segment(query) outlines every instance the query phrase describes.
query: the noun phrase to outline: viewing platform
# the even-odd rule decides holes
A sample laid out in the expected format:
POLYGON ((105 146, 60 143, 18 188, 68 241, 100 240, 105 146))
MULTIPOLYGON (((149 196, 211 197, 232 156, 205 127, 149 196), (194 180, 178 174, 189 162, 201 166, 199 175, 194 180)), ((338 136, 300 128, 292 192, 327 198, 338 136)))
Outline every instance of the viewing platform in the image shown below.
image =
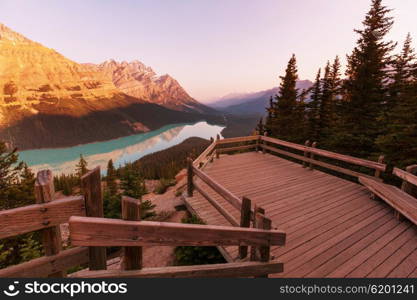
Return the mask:
MULTIPOLYGON (((374 162, 363 160, 300 145, 258 136, 259 138, 229 139, 229 143, 236 144, 229 147, 227 139, 217 141, 218 145, 207 151, 194 162, 194 191, 191 197, 184 197, 188 208, 209 225, 237 225, 241 219, 241 212, 234 203, 243 197, 249 198, 253 204, 264 209, 266 217, 272 221, 272 228, 284 231, 287 235, 285 246, 275 246, 271 248, 271 259, 281 261, 285 267, 283 273, 273 274, 270 277, 417 277, 417 229, 413 219, 402 218, 399 212, 384 201, 373 195, 368 188, 361 184, 332 175, 316 169, 317 165, 326 166, 322 159, 315 161, 320 153, 324 158, 341 160, 345 162, 375 169, 375 176, 358 173, 333 164, 327 166, 352 177, 363 178, 393 189, 404 194, 401 190, 381 182, 379 176, 387 167, 381 162, 374 162), (266 153, 274 151, 272 144, 282 148, 276 148, 279 156, 266 153), (221 154, 234 151, 233 155, 221 154), (230 148, 218 148, 219 144, 230 148), (295 161, 305 160, 303 165, 295 161), (301 154, 293 153, 304 150, 301 154)), ((240 261, 238 247, 218 247, 229 262, 240 261)), ((417 199, 410 197, 412 204, 411 210, 417 213, 417 199)), ((410 179, 415 180, 415 176, 408 174, 410 179)))

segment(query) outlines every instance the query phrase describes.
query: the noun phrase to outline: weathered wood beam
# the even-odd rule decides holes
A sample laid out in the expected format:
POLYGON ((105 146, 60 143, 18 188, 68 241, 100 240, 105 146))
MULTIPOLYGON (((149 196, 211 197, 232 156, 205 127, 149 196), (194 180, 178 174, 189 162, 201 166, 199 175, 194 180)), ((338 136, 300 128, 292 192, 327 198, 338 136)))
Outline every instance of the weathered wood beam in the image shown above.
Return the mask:
POLYGON ((269 150, 270 151, 302 161, 309 163, 311 162, 315 165, 323 167, 327 169, 333 170, 356 178, 361 177, 372 178, 373 180, 377 180, 381 181, 381 179, 376 179, 375 177, 364 174, 347 169, 317 160, 312 160, 309 158, 289 152, 269 146, 261 145, 261 147, 263 147, 269 150))
POLYGON ((131 271, 112 270, 102 271, 90 271, 82 274, 82 278, 216 278, 239 277, 248 277, 267 274, 279 273, 283 272, 283 264, 279 262, 237 262, 235 263, 213 264, 206 265, 165 267, 151 268, 145 268, 141 270, 131 271))
POLYGON ((193 170, 195 175, 197 176, 204 182, 219 194, 233 206, 240 211, 241 209, 241 200, 236 196, 222 186, 209 176, 200 170, 194 167, 193 170))
POLYGON ((76 247, 67 250, 61 251, 57 254, 49 256, 45 256, 38 258, 16 265, 8 267, 9 268, 0 269, 0 277, 15 278, 26 278, 47 277, 51 274, 55 274, 59 272, 64 272, 71 267, 88 263, 88 248, 84 247, 76 247))
POLYGON ((266 230, 225 226, 201 225, 174 223, 153 222, 143 221, 126 221, 114 219, 79 217, 71 217, 69 222, 70 228, 70 237, 73 245, 82 246, 142 246, 155 245, 178 246, 218 246, 237 245, 259 246, 282 245, 285 243, 285 233, 277 230, 266 230))
MULTIPOLYGON (((124 251, 123 262, 122 266, 124 270, 137 270, 142 268, 142 247, 124 247, 124 251)), ((140 201, 131 197, 123 196, 122 199, 122 216, 123 220, 139 221, 141 219, 140 210, 140 201)))
POLYGON ((417 171, 417 165, 413 165, 407 167, 406 171, 403 170, 395 167, 393 170, 393 174, 398 177, 407 182, 413 185, 417 186, 417 177, 415 174, 417 171))
POLYGON ((257 135, 253 135, 255 136, 238 137, 232 138, 228 138, 220 140, 217 141, 218 146, 219 145, 232 143, 245 142, 251 141, 255 141, 259 139, 259 136, 257 135))
POLYGON ((71 216, 85 216, 85 207, 84 198, 81 196, 72 196, 50 202, 43 203, 25 206, 7 210, 0 211, 0 238, 5 238, 22 234, 59 225, 59 224, 66 223, 71 216))
MULTIPOLYGON (((40 204, 43 203, 52 202, 55 198, 55 194, 52 171, 48 170, 42 170, 37 173, 35 184, 35 193, 36 203, 40 204)), ((58 254, 62 249, 62 241, 60 228, 61 227, 58 225, 44 229, 41 231, 43 248, 46 256, 50 256, 58 254)), ((50 277, 65 277, 65 272, 61 271, 57 271, 57 272, 49 274, 50 277)), ((45 224, 48 224, 49 220, 44 220, 45 224)))
MULTIPOLYGON (((86 201, 86 215, 90 217, 98 217, 102 218, 104 216, 103 207, 103 200, 101 186, 101 176, 100 167, 96 167, 96 168, 90 171, 81 177, 81 189, 86 201)), ((90 270, 103 270, 107 268, 107 264, 106 249, 102 247, 89 247, 89 266, 90 270)))
POLYGON ((211 197, 210 198, 209 194, 204 191, 199 185, 195 183, 194 186, 197 191, 210 203, 218 210, 220 214, 222 214, 229 223, 234 226, 239 226, 239 222, 225 209, 222 207, 220 203, 219 203, 211 197))
POLYGON ((352 164, 358 165, 366 167, 384 172, 386 169, 386 164, 376 162, 358 158, 336 153, 329 151, 320 149, 316 149, 293 143, 273 138, 262 136, 262 140, 279 145, 290 148, 298 150, 305 152, 305 151, 321 156, 342 161, 352 164))

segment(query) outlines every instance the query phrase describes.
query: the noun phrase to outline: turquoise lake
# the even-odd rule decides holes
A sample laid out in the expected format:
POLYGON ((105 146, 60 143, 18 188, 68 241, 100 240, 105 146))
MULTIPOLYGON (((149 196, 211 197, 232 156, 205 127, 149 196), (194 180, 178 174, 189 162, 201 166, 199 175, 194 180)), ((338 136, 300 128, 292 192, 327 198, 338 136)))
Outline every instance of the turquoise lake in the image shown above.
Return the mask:
POLYGON ((48 169, 52 170, 54 174, 67 173, 73 173, 81 153, 84 156, 90 168, 100 166, 104 172, 108 162, 111 158, 117 167, 126 163, 134 161, 148 154, 169 148, 180 143, 190 137, 199 137, 207 139, 214 137, 219 134, 224 127, 216 125, 211 125, 206 122, 199 122, 194 124, 176 124, 168 125, 156 130, 141 134, 133 135, 108 141, 91 143, 66 148, 48 149, 30 150, 18 152, 20 160, 26 162, 34 172, 44 169, 48 169))

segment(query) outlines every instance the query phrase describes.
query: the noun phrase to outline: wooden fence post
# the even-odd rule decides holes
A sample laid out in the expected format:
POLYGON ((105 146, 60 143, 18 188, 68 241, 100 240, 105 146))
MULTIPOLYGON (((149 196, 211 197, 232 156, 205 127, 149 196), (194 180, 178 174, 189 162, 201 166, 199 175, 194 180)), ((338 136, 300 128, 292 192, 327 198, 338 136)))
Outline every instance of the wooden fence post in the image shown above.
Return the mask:
MULTIPOLYGON (((401 189, 407 193, 417 198, 417 187, 405 180, 403 180, 402 184, 401 189)), ((417 165, 411 165, 407 167, 406 166, 406 171, 411 174, 416 175, 417 173, 417 165)))
MULTIPOLYGON (((240 223, 240 227, 250 227, 251 209, 251 201, 250 199, 246 197, 242 197, 241 216, 240 223)), ((244 259, 247 255, 248 251, 248 247, 246 246, 240 246, 239 249, 239 257, 240 259, 244 259)))
MULTIPOLYGON (((272 227, 272 223, 270 219, 265 217, 265 211, 263 208, 255 206, 254 211, 253 228, 263 229, 270 230, 272 227)), ((268 262, 270 259, 270 246, 264 246, 260 247, 251 247, 251 255, 250 260, 255 261, 268 262)), ((268 274, 264 274, 266 275, 256 276, 256 278, 268 278, 268 274)))
MULTIPOLYGON (((104 216, 103 209, 103 202, 101 186, 101 178, 100 167, 96 167, 96 168, 90 171, 81 177, 81 189, 85 199, 86 205, 86 216, 91 217, 98 217, 102 218, 104 216)), ((89 270, 105 270, 107 267, 106 247, 89 247, 89 270)))
MULTIPOLYGON (((262 151, 264 155, 266 153, 267 153, 266 149, 264 147, 262 151)), ((266 138, 268 135, 268 134, 265 130, 264 135, 266 138)), ((265 146, 267 144, 265 140, 263 143, 265 146)))
MULTIPOLYGON (((137 270, 142 268, 142 247, 124 247, 124 253, 123 262, 122 266, 124 270, 137 270)), ((140 221, 141 217, 140 214, 140 201, 131 197, 123 196, 122 199, 122 219, 125 220, 136 221, 140 221)))
POLYGON ((191 158, 188 158, 187 161, 187 195, 188 197, 192 197, 193 195, 194 186, 193 181, 193 162, 191 158))
MULTIPOLYGON (((35 184, 35 193, 36 203, 40 204, 53 201, 55 197, 54 195, 55 193, 53 181, 53 176, 51 170, 43 170, 38 172, 35 184)), ((51 256, 59 253, 62 249, 62 241, 60 227, 58 224, 57 226, 46 228, 41 231, 43 248, 46 256, 51 256)), ((47 277, 65 277, 66 275, 64 271, 60 271, 51 274, 47 277)), ((48 225, 50 221, 45 219, 43 222, 44 225, 48 225)))
MULTIPOLYGON (((384 155, 380 155, 378 159, 378 163, 384 163, 385 156, 384 155)), ((375 174, 373 175, 377 178, 380 178, 381 176, 381 171, 377 169, 376 171, 375 169, 375 174)))
MULTIPOLYGON (((304 152, 304 157, 307 158, 309 157, 309 153, 306 149, 304 152)), ((304 145, 307 147, 311 146, 310 145, 310 142, 311 141, 307 140, 304 145)), ((302 166, 304 167, 302 168, 306 168, 307 166, 307 162, 304 161, 302 166)))
MULTIPOLYGON (((254 209, 253 222, 253 228, 260 228, 262 225, 261 219, 263 214, 265 213, 265 210, 262 208, 256 205, 255 205, 254 209)), ((255 261, 260 260, 260 255, 258 247, 252 246, 251 248, 250 259, 251 261, 255 261)))
MULTIPOLYGON (((310 170, 313 170, 314 168, 314 166, 312 162, 310 162, 309 166, 310 170)), ((316 148, 317 146, 317 142, 313 142, 311 146, 312 148, 316 148)), ((310 159, 313 160, 315 156, 313 153, 310 153, 310 159)))

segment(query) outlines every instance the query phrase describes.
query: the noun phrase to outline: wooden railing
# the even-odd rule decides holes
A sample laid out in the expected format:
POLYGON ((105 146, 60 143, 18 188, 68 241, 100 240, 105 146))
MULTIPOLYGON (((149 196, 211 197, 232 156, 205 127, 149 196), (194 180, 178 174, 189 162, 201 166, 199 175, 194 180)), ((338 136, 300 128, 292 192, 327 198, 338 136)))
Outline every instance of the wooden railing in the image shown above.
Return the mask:
MULTIPOLYGON (((193 197, 194 190, 199 192, 232 226, 244 228, 251 227, 251 221, 254 228, 271 229, 272 224, 270 219, 265 216, 265 209, 254 205, 252 209, 252 201, 247 197, 239 198, 213 179, 202 170, 207 163, 213 160, 214 154, 218 158, 219 153, 223 153, 233 151, 245 150, 259 147, 259 136, 249 136, 251 137, 236 138, 221 140, 217 136, 217 140, 210 145, 210 151, 204 152, 193 162, 189 157, 187 167, 187 197, 193 197), (200 185, 199 180, 208 186, 230 204, 234 208, 240 212, 240 220, 238 220, 219 202, 206 191, 204 187, 200 185), (219 145, 223 145, 230 143, 253 142, 254 140, 257 144, 241 145, 230 148, 218 148, 219 145), (206 163, 201 165, 201 161, 206 159, 206 163)), ((269 247, 259 247, 261 248, 252 247, 250 259, 254 260, 269 261, 270 252, 269 247)), ((248 254, 248 246, 239 246, 239 259, 244 260, 248 254)), ((222 249, 221 245, 217 245, 223 254, 227 254, 222 249)), ((228 260, 235 260, 233 257, 228 260)))
MULTIPOLYGON (((96 168, 80 178, 82 195, 54 200, 53 174, 49 171, 38 172, 35 187, 37 204, 0 211, 0 238, 8 238, 40 229, 45 256, 12 266, 0 270, 0 277, 66 277, 68 269, 78 266, 85 267, 88 263, 88 270, 67 275, 71 277, 244 277, 266 277, 270 274, 284 271, 282 263, 275 261, 269 261, 269 247, 277 245, 283 245, 285 241, 285 233, 271 228, 261 215, 255 217, 259 225, 254 228, 249 228, 169 223, 140 221, 140 200, 122 196, 122 220, 103 218, 103 202, 100 169, 96 168), (252 247, 254 254, 252 261, 220 264, 179 267, 149 268, 142 268, 142 247, 150 245, 189 246, 220 246, 235 245, 247 250, 248 245, 252 247), (107 264, 106 247, 123 247, 121 270, 106 270, 107 264), (61 223, 69 223, 70 239, 72 248, 63 251, 60 228, 61 223)), ((243 202, 247 215, 248 209, 247 202, 243 202)), ((198 168, 192 166, 193 170, 200 172, 198 168)))
POLYGON ((303 145, 290 142, 266 136, 256 135, 252 136, 231 138, 213 141, 209 148, 204 151, 197 160, 194 161, 193 165, 202 168, 214 158, 213 152, 218 157, 219 154, 239 151, 256 150, 257 151, 262 149, 263 153, 269 152, 294 159, 302 162, 302 166, 306 168, 312 169, 316 166, 354 177, 354 178, 363 177, 371 177, 375 179, 380 178, 382 172, 386 172, 387 165, 383 163, 384 157, 381 155, 377 161, 373 161, 336 153, 318 148, 316 142, 311 143, 308 141, 303 145), (373 170, 373 176, 347 168, 349 165, 363 167, 373 170), (321 158, 342 162, 344 166, 319 160, 321 158), (205 164, 201 165, 200 162, 205 160, 205 164))
MULTIPOLYGON (((0 239, 8 238, 35 231, 40 230, 42 243, 45 256, 38 258, 16 265, 0 269, 0 277, 65 277, 68 269, 72 267, 96 262, 98 256, 93 256, 94 254, 85 247, 78 247, 62 250, 62 242, 61 237, 60 224, 67 223, 71 216, 92 216, 97 214, 103 208, 98 206, 102 201, 101 194, 98 194, 96 180, 100 178, 100 169, 98 168, 88 173, 82 178, 83 182, 92 182, 93 184, 87 186, 83 185, 83 195, 67 197, 59 199, 54 198, 55 193, 54 189, 52 172, 48 170, 38 172, 35 185, 36 204, 0 211, 0 239)), ((105 262, 105 251, 102 255, 105 262)))
MULTIPOLYGON (((240 245, 257 247, 264 249, 274 245, 283 245, 285 241, 285 233, 277 230, 270 230, 221 226, 200 225, 141 221, 133 221, 85 217, 71 217, 69 223, 72 244, 78 246, 101 247, 119 246, 136 250, 143 246, 221 246, 240 245)), ((129 269, 120 270, 92 271, 83 272, 79 277, 143 277, 148 278, 155 277, 159 278, 164 277, 235 277, 264 276, 268 274, 282 272, 283 268, 282 263, 269 261, 230 263, 211 265, 201 265, 181 267, 147 268, 141 269, 141 255, 132 255, 133 251, 123 259, 129 261, 129 269)))

